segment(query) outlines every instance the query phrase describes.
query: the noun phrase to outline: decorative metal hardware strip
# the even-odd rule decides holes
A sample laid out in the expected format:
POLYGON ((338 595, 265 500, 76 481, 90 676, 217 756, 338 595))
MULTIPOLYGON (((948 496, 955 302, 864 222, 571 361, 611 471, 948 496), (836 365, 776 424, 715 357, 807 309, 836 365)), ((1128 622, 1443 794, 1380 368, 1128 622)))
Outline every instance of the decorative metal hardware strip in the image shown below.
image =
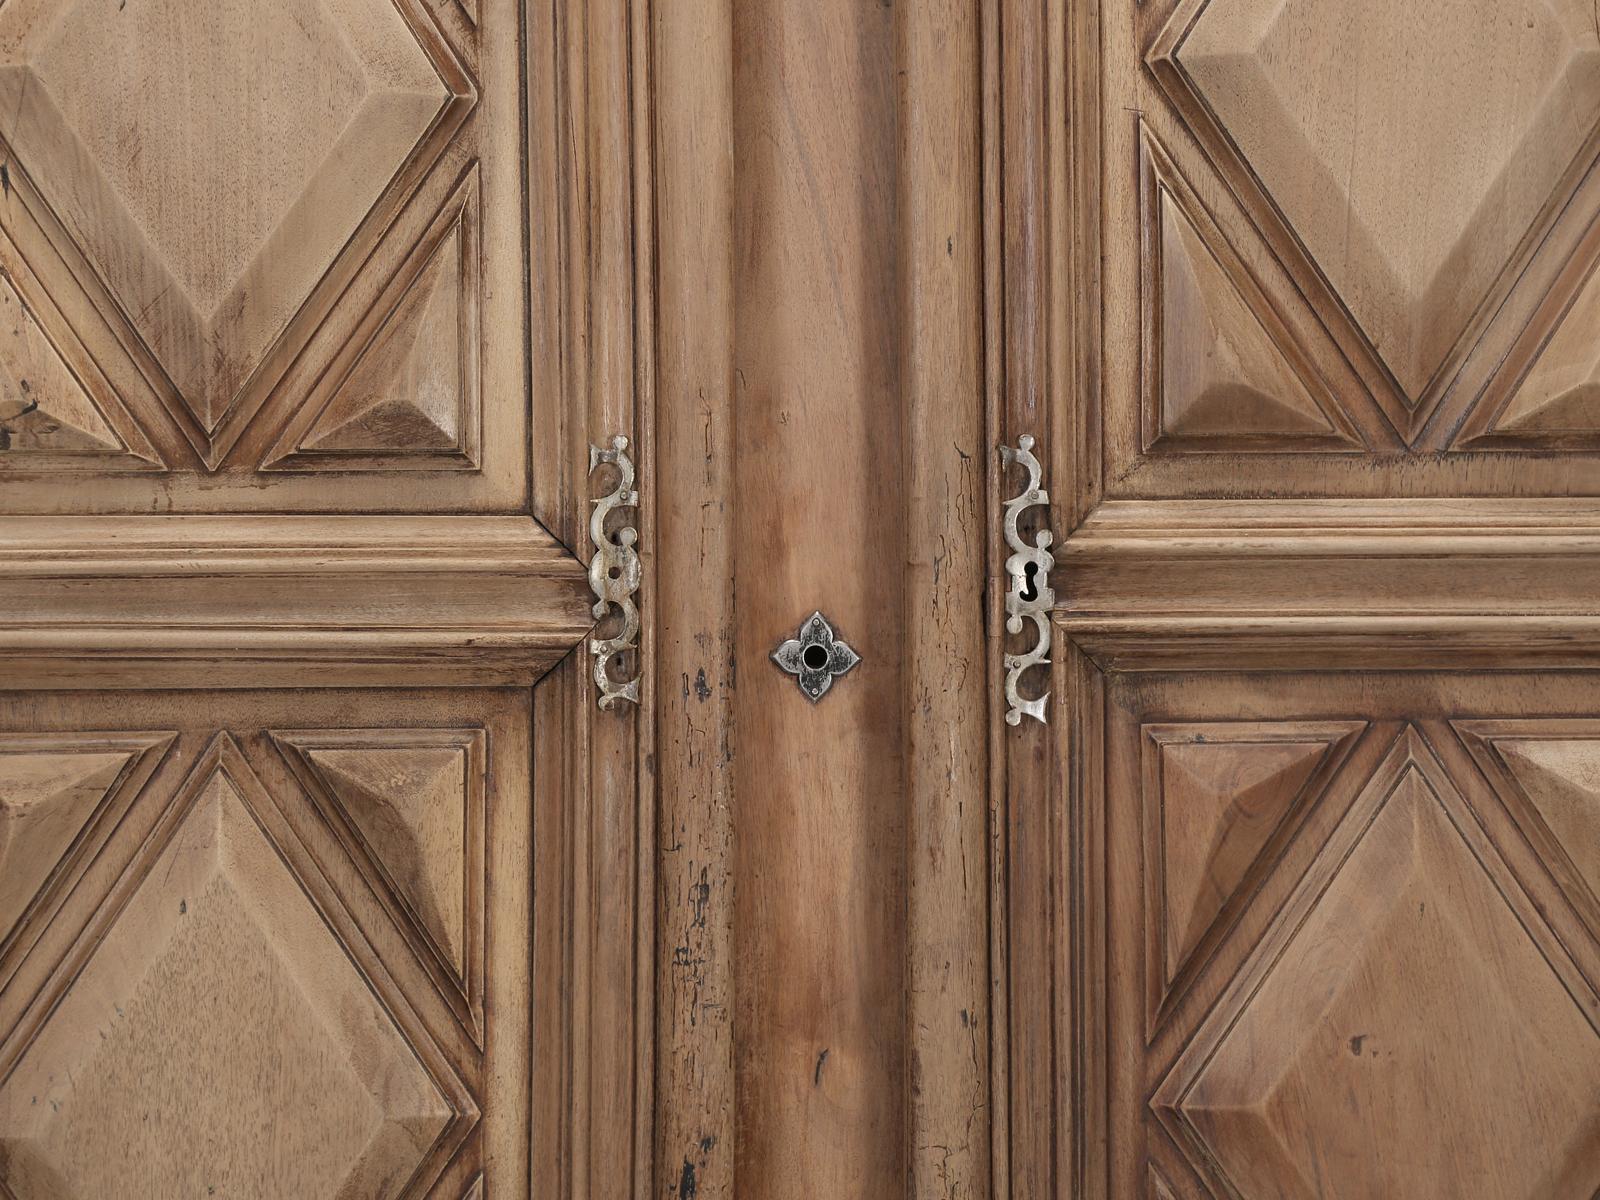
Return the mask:
POLYGON ((846 642, 837 638, 832 626, 818 610, 801 625, 796 638, 785 640, 771 655, 773 661, 784 671, 794 676, 800 690, 814 705, 830 689, 835 679, 847 673, 860 662, 860 657, 846 642))
POLYGON ((639 494, 634 488, 635 468, 627 453, 629 438, 618 434, 612 437, 610 450, 590 445, 590 475, 602 464, 613 464, 619 472, 619 483, 611 493, 595 501, 588 527, 595 550, 588 567, 591 587, 597 599, 592 611, 597 620, 603 620, 614 606, 621 614, 621 628, 612 637, 590 637, 590 649, 595 658, 593 677, 599 691, 598 708, 613 709, 620 700, 639 704, 639 674, 626 681, 613 680, 611 670, 622 666, 624 652, 637 649, 640 620, 634 597, 641 581, 641 565, 637 551, 638 531, 628 523, 608 532, 607 519, 615 509, 639 507, 639 494))
POLYGON ((1005 503, 1004 534, 1012 553, 1005 564, 1012 583, 1006 598, 1007 630, 1014 635, 1023 633, 1026 621, 1032 621, 1038 638, 1034 647, 1023 655, 1005 654, 1005 696, 1008 707, 1006 723, 1018 727, 1025 715, 1048 724, 1047 706, 1050 694, 1048 690, 1035 699, 1023 699, 1018 688, 1024 673, 1035 667, 1049 667, 1052 638, 1051 614, 1056 599, 1048 580, 1055 561, 1048 549, 1054 538, 1049 529, 1036 532, 1033 546, 1028 546, 1018 528, 1019 517, 1029 508, 1043 506, 1047 513, 1050 499, 1042 484, 1042 467, 1033 453, 1034 437, 1022 436, 1016 449, 1002 445, 999 453, 1006 468, 1021 464, 1029 473, 1029 484, 1021 494, 1005 503))

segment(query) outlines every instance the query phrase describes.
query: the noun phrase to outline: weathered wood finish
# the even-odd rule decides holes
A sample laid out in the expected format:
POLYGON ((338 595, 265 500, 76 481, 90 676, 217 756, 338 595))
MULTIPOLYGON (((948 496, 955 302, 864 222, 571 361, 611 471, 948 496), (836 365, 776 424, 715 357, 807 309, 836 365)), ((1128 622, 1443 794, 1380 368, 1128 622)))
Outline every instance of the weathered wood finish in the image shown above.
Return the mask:
POLYGON ((653 66, 656 102, 658 582, 659 968, 656 1189, 669 1196, 986 1196, 992 1180, 988 1062, 987 692, 983 499, 990 481, 981 401, 987 232, 981 220, 981 5, 963 2, 933 6, 687 4, 656 8, 653 66), (768 657, 818 607, 863 659, 814 707, 768 657))
POLYGON ((649 12, 646 4, 526 5, 514 0, 297 0, 286 6, 26 2, 5 7, 0 88, 14 117, 0 138, 0 611, 0 1193, 9 1195, 644 1196, 651 1192, 653 793, 648 763, 655 681, 645 679, 641 708, 597 713, 589 681, 586 531, 589 445, 625 432, 649 471, 652 371, 649 12))
POLYGON ((983 624, 988 541, 984 463, 989 459, 982 409, 982 294, 983 228, 979 192, 982 109, 975 89, 949 86, 951 77, 977 80, 981 68, 980 9, 961 0, 897 7, 896 13, 900 75, 901 377, 906 417, 903 463, 906 518, 904 608, 907 671, 903 688, 908 824, 907 913, 908 1195, 916 1200, 985 1194, 989 1184, 988 827, 986 793, 989 741, 982 716, 992 716, 983 624))
POLYGON ((786 1200, 814 1193, 878 1195, 902 1186, 906 1176, 905 899, 904 612, 882 571, 904 555, 900 309, 896 276, 898 212, 893 9, 838 0, 798 7, 777 0, 735 6, 736 327, 738 543, 762 552, 737 560, 739 701, 735 765, 739 1156, 735 1191, 786 1200), (815 706, 767 656, 819 608, 863 660, 815 706))
POLYGON ((1588 7, 1565 0, 1449 0, 1442 7, 1213 0, 868 4, 290 0, 270 14, 227 0, 178 28, 173 0, 7 0, 0 25, 0 237, 0 511, 0 672, 0 1192, 104 1193, 113 1137, 148 1195, 267 1178, 294 1195, 923 1199, 1592 1196, 1600 1189, 1600 863, 1593 852, 1600 781, 1600 485, 1593 326, 1600 317, 1600 39, 1588 7), (1058 566, 1051 725, 1000 723, 1002 499, 1014 489, 993 450, 1028 433, 1047 453, 1058 566), (585 580, 590 442, 628 434, 642 483, 642 705, 607 714, 593 708, 585 580), (863 657, 815 707, 767 657, 816 608, 863 657), (251 1017, 269 1051, 219 1042, 209 993, 251 1017), (180 1121, 135 1131, 134 1080, 180 1121))
POLYGON ((657 507, 657 692, 660 715, 654 739, 659 799, 655 960, 657 1057, 653 1195, 734 1200, 737 1147, 734 927, 736 895, 734 861, 735 603, 736 491, 735 316, 733 25, 731 0, 687 0, 654 9, 651 37, 657 74, 656 102, 659 360, 656 471, 675 484, 661 490, 657 507))
POLYGON ((1006 731, 995 768, 997 916, 996 1061, 998 1195, 1073 1198, 1591 1196, 1600 1184, 1594 1085, 1600 1073, 1600 913, 1594 888, 1597 521, 1591 359, 1600 145, 1600 39, 1584 6, 1456 1, 1432 8, 1213 0, 1103 0, 1075 6, 1002 5, 989 64, 1001 196, 988 218, 1005 256, 991 287, 1006 371, 989 396, 996 436, 1049 435, 1057 535, 1055 728, 1006 731))

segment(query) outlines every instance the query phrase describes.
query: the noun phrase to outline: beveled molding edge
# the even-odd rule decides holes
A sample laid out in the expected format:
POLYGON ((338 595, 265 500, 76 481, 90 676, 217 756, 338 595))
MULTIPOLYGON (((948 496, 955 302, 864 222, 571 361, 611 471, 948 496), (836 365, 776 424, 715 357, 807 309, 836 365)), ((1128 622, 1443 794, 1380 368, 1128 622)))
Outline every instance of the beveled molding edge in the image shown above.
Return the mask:
POLYGON ((1398 540, 1428 538, 1447 546, 1486 547, 1512 537, 1520 547, 1545 535, 1566 542, 1589 539, 1600 545, 1600 497, 1564 497, 1513 499, 1489 497, 1340 498, 1258 499, 1107 499, 1098 504, 1073 532, 1068 540, 1097 548, 1166 543, 1171 547, 1213 545, 1226 540, 1267 552, 1307 542, 1346 541, 1349 548, 1394 549, 1398 540))
POLYGON ((1600 614, 1550 617, 1506 616, 1420 616, 1352 613, 1261 619, 1194 616, 1178 613, 1122 619, 1058 615, 1055 620, 1062 643, 1078 650, 1104 674, 1150 673, 1302 672, 1312 670, 1383 672, 1438 670, 1592 670, 1600 667, 1600 614))
POLYGON ((591 625, 584 567, 531 518, 507 516, 162 516, 123 517, 8 517, 0 529, 0 679, 9 688, 362 686, 439 684, 520 685, 533 683, 584 637, 591 625))
POLYGON ((1101 504, 1070 537, 1057 544, 1055 621, 1061 634, 1105 670, 1491 669, 1521 667, 1588 669, 1600 663, 1600 502, 1592 499, 1479 500, 1475 499, 1346 500, 1114 501, 1101 504))

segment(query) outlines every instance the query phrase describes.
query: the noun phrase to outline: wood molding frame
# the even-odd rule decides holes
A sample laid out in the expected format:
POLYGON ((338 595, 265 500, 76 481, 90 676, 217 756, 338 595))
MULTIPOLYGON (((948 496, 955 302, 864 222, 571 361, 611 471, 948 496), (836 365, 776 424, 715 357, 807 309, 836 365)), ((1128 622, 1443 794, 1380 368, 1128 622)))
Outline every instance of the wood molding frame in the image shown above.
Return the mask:
MULTIPOLYGON (((996 447, 1035 437, 1045 466, 1057 543, 1099 505, 1102 491, 1099 421, 1099 161, 1098 5, 1044 5, 1033 0, 1000 0, 987 12, 983 55, 986 381, 990 589, 987 607, 991 696, 1001 695, 1005 632, 1002 519, 1006 480, 995 459, 996 447)), ((1084 1066, 1058 1050, 1063 1017, 1056 948, 1067 910, 1058 886, 1060 767, 1052 728, 1028 720, 1015 729, 992 720, 990 758, 993 1197, 1075 1196, 1072 1175, 1081 1159, 1071 1094, 1083 1086, 1084 1066)), ((1063 686, 1061 662, 1071 651, 1059 648, 1051 705, 1058 730, 1090 681, 1071 675, 1074 687, 1063 686)))
POLYGON ((533 5, 527 52, 547 67, 530 71, 533 140, 530 161, 554 163, 550 176, 530 186, 529 227, 550 232, 530 271, 536 339, 543 332, 560 380, 543 395, 535 388, 535 426, 555 430, 542 473, 536 451, 533 511, 575 555, 587 562, 590 504, 615 484, 588 471, 589 447, 625 434, 638 472, 641 581, 640 703, 598 710, 588 645, 581 641, 535 693, 536 772, 536 870, 559 878, 563 905, 548 907, 536 933, 536 1011, 561 1014, 552 1039, 562 1055, 560 1070, 543 1070, 534 1107, 535 1172, 564 1200, 651 1196, 654 1187, 655 955, 656 794, 651 731, 656 727, 661 627, 655 571, 663 543, 656 524, 659 473, 653 400, 655 384, 654 90, 650 0, 592 0, 583 4, 533 5))

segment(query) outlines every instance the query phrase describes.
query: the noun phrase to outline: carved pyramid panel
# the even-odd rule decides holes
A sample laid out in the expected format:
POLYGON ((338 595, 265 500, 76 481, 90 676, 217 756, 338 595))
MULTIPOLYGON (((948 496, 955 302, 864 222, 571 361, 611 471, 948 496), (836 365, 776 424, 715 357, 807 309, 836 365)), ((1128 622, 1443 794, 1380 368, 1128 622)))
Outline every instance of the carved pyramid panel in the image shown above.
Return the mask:
POLYGON ((1328 724, 1286 723, 1215 723, 1149 726, 1145 730, 1145 823, 1149 953, 1148 1017, 1153 1024, 1198 955, 1211 948, 1261 872, 1265 853, 1305 803, 1309 786, 1321 768, 1340 757, 1363 724, 1347 722, 1328 724))
POLYGON ((1352 448, 1357 444, 1326 387, 1275 315, 1259 289, 1147 128, 1144 132, 1146 226, 1153 234, 1146 287, 1147 443, 1193 450, 1352 448))
POLYGON ((1582 720, 1459 721, 1456 726, 1485 772, 1517 817, 1542 857, 1582 912, 1596 938, 1600 936, 1600 724, 1582 720))
POLYGON ((472 469, 478 464, 480 435, 478 277, 479 237, 477 172, 464 179, 398 273, 378 307, 379 317, 345 373, 331 386, 320 387, 268 457, 268 469, 327 470, 430 468, 472 469))
POLYGON ((346 825, 343 832, 395 910, 410 925, 425 954, 437 963, 446 982, 468 1006, 467 1025, 481 1032, 484 821, 485 817, 484 734, 477 730, 396 729, 355 732, 331 731, 283 731, 273 735, 290 755, 292 765, 315 781, 311 790, 329 797, 346 825))
POLYGON ((68 735, 39 739, 0 739, 0 947, 10 940, 19 920, 63 862, 133 760, 138 750, 116 740, 68 735))
POLYGON ((1459 441, 1475 449, 1554 449, 1593 450, 1600 447, 1600 274, 1592 263, 1587 275, 1558 312, 1554 295, 1530 324, 1512 355, 1513 366, 1522 368, 1522 374, 1512 380, 1509 394, 1496 405, 1487 400, 1472 415, 1459 441))
POLYGON ((10 245, 0 236, 0 383, 0 469, 44 470, 149 469, 160 465, 143 435, 131 427, 118 409, 116 429, 81 377, 43 329, 31 303, 3 262, 16 262, 10 245))

